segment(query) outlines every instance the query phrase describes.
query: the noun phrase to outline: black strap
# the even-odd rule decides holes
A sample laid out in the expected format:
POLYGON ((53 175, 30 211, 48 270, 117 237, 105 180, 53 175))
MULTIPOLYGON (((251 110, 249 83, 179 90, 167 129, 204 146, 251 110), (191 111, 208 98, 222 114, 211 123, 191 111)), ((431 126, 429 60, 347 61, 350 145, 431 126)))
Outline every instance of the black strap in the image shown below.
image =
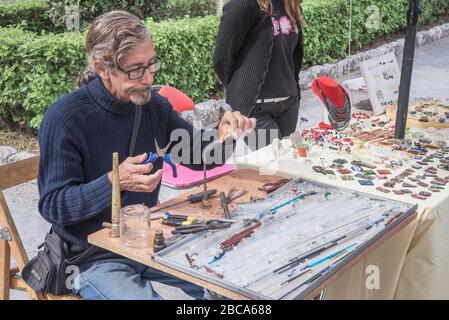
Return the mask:
POLYGON ((132 157, 134 153, 134 150, 139 130, 142 116, 142 107, 135 105, 135 116, 134 121, 132 134, 129 147, 129 151, 128 156, 132 157))
MULTIPOLYGON (((129 148, 129 156, 133 156, 135 146, 140 126, 142 115, 142 108, 139 106, 135 106, 135 115, 132 134, 130 143, 129 148)), ((65 262, 70 265, 71 264, 78 264, 85 260, 89 257, 100 251, 98 247, 91 244, 87 249, 69 258, 65 259, 65 262)), ((52 226, 49 233, 54 232, 52 226)), ((45 242, 38 247, 41 248, 45 243, 45 242)))
POLYGON ((81 263, 82 262, 83 262, 88 258, 95 254, 95 253, 100 252, 100 248, 94 245, 90 245, 87 249, 81 252, 70 258, 65 259, 65 262, 69 265, 76 265, 81 263))

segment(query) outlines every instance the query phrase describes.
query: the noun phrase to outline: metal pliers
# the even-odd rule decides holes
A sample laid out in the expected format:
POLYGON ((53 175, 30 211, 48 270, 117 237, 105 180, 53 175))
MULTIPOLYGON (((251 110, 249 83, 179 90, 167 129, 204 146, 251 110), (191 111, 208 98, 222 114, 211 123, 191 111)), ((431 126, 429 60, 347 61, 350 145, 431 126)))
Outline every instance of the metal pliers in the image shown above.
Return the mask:
POLYGON ((158 158, 162 158, 167 164, 169 164, 172 169, 172 173, 175 178, 177 177, 177 170, 176 165, 172 162, 170 153, 167 153, 167 151, 170 146, 172 142, 171 140, 168 144, 167 144, 165 148, 160 148, 157 142, 156 138, 155 137, 155 142, 156 152, 149 152, 149 156, 148 157, 143 163, 143 164, 154 163, 158 158))
MULTIPOLYGON (((276 190, 285 184, 289 182, 290 182, 291 179, 280 179, 280 180, 276 182, 272 182, 264 184, 262 187, 258 188, 259 190, 264 191, 267 193, 270 193, 276 190)), ((324 171, 324 167, 315 166, 313 169, 318 172, 321 173, 325 172, 324 171)))
POLYGON ((231 221, 215 219, 211 219, 203 222, 196 223, 192 223, 189 225, 179 226, 172 230, 172 234, 186 234, 195 233, 207 230, 213 230, 224 229, 228 228, 232 225, 231 221))
POLYGON ((228 204, 232 202, 234 200, 241 197, 249 192, 247 191, 249 190, 243 189, 239 192, 236 192, 239 190, 235 187, 232 187, 228 192, 226 199, 228 204))

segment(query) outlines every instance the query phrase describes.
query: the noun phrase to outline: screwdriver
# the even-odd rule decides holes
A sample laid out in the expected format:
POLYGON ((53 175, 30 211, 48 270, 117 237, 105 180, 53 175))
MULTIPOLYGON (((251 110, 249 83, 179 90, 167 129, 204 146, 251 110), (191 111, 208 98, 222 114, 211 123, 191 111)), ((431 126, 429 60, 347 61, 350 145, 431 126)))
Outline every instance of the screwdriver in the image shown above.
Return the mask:
MULTIPOLYGON (((177 202, 160 207, 156 209, 153 210, 155 211, 150 210, 151 212, 155 212, 167 209, 178 205, 186 202, 195 203, 199 202, 203 200, 204 194, 203 192, 200 192, 189 195, 186 199, 177 202)), ((207 191, 207 198, 208 198, 216 194, 217 190, 215 189, 211 189, 207 191)))
POLYGON ((161 220, 161 224, 172 226, 174 226, 189 225, 193 223, 197 223, 199 221, 199 217, 195 216, 179 215, 170 214, 169 212, 165 212, 162 219, 161 220))

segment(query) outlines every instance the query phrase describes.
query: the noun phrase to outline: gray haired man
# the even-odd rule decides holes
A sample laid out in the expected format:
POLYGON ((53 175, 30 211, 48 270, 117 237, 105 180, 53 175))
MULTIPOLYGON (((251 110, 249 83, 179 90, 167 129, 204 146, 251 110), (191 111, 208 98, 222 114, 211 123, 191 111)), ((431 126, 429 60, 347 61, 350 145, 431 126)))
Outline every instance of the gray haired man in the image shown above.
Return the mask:
MULTIPOLYGON (((149 208, 157 204, 162 172, 162 158, 154 163, 144 164, 149 151, 156 152, 155 139, 161 148, 167 145, 174 130, 185 130, 192 141, 197 138, 191 125, 180 118, 166 99, 151 90, 154 73, 160 69, 161 59, 156 54, 149 31, 137 17, 125 11, 113 11, 97 17, 87 32, 86 47, 90 70, 95 74, 88 82, 73 92, 61 98, 48 108, 39 131, 41 154, 38 183, 40 193, 39 210, 42 216, 51 223, 53 232, 65 240, 74 256, 92 249, 87 240, 88 235, 101 229, 102 222, 110 221, 111 191, 111 156, 114 151, 119 153, 121 162, 119 182, 122 193, 122 205, 145 203, 149 208), (130 143, 137 112, 141 114, 140 126, 135 142, 134 152, 129 150, 130 143)), ((87 299, 160 299, 159 295, 153 290, 151 282, 155 281, 178 287, 197 299, 203 298, 203 289, 133 261, 95 247, 94 253, 76 263, 81 273, 75 278, 73 291, 87 299)), ((236 112, 226 112, 218 127, 219 134, 224 136, 226 130, 230 128, 234 136, 239 132, 244 134, 255 128, 255 119, 249 119, 236 112)), ((202 164, 187 161, 186 165, 194 169, 202 169, 202 164)), ((187 158, 193 159, 193 153, 191 148, 187 158)), ((203 149, 210 141, 199 143, 203 149)), ((173 147, 181 141, 173 141, 173 147)))

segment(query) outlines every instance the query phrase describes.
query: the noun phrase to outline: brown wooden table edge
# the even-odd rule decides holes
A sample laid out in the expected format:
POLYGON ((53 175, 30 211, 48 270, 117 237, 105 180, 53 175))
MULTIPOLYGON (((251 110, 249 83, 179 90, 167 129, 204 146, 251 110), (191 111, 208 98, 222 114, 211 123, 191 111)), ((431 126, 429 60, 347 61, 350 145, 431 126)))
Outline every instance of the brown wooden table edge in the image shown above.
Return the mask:
POLYGON ((234 300, 249 300, 250 298, 246 296, 212 283, 206 280, 194 276, 159 263, 154 260, 152 255, 148 254, 147 260, 138 254, 134 254, 130 251, 125 252, 125 250, 120 248, 113 251, 107 248, 110 246, 102 241, 98 241, 100 237, 95 237, 102 233, 109 233, 109 229, 103 229, 88 236, 88 242, 92 244, 132 260, 164 272, 175 277, 195 284, 210 290, 218 294, 234 300))

